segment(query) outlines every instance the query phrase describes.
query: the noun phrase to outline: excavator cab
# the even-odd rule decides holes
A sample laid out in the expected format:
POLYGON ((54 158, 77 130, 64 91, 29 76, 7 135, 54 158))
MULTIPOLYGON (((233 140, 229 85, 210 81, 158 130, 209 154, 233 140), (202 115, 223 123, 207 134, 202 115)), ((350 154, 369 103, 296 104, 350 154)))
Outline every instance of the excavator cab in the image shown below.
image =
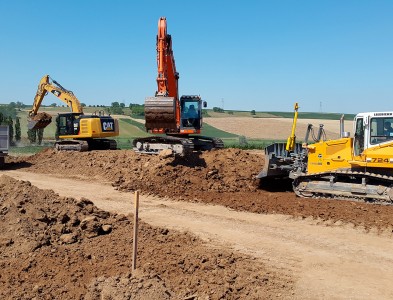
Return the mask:
POLYGON ((191 129, 200 130, 202 125, 202 102, 200 97, 196 97, 188 96, 190 97, 182 96, 180 100, 181 118, 181 129, 191 129))
POLYGON ((80 126, 80 116, 83 114, 75 113, 68 113, 64 114, 59 114, 56 119, 57 126, 58 132, 57 136, 78 135, 79 130, 80 126))

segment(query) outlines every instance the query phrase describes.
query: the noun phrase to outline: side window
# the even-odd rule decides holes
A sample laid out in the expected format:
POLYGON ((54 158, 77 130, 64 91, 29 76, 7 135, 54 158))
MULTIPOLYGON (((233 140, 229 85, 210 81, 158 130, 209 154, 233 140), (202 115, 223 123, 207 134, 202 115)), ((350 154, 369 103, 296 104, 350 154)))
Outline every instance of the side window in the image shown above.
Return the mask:
POLYGON ((356 125, 354 141, 354 155, 357 156, 358 156, 363 152, 364 148, 364 129, 363 118, 360 118, 356 120, 356 125))

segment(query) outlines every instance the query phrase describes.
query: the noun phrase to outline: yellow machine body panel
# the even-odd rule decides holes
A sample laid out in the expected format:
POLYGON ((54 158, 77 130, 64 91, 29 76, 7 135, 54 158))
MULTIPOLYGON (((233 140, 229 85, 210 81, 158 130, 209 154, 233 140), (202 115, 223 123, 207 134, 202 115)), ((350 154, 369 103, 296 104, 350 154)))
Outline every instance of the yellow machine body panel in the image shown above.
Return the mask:
POLYGON ((324 141, 307 146, 308 150, 308 165, 307 174, 318 173, 340 169, 361 167, 393 169, 393 143, 379 145, 366 149, 358 156, 353 156, 353 138, 344 138, 336 140, 324 141))
POLYGON ((60 134, 59 137, 61 139, 83 139, 98 138, 102 138, 115 137, 119 135, 119 129, 118 120, 114 118, 114 129, 111 124, 106 127, 102 128, 101 120, 98 118, 89 118, 85 119, 80 119, 80 125, 79 134, 69 135, 71 134, 64 135, 60 134), (107 130, 104 129, 107 128, 107 130))
POLYGON ((340 169, 345 168, 350 168, 352 164, 348 163, 352 160, 352 150, 353 138, 342 138, 337 140, 323 141, 307 146, 308 152, 308 165, 307 174, 317 173, 340 169))
POLYGON ((355 159, 349 163, 365 167, 374 168, 393 169, 393 142, 390 143, 380 144, 376 146, 365 149, 361 155, 353 158, 355 159))

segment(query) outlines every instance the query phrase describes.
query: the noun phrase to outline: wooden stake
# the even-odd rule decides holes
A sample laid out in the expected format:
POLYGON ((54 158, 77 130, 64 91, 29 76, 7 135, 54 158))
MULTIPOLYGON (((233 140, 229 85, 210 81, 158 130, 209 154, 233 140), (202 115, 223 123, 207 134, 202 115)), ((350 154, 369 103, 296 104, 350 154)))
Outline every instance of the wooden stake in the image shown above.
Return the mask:
POLYGON ((134 223, 133 242, 133 254, 132 269, 133 271, 136 270, 137 252, 137 243, 138 225, 138 221, 139 201, 139 191, 135 191, 134 206, 135 210, 134 211, 134 223))

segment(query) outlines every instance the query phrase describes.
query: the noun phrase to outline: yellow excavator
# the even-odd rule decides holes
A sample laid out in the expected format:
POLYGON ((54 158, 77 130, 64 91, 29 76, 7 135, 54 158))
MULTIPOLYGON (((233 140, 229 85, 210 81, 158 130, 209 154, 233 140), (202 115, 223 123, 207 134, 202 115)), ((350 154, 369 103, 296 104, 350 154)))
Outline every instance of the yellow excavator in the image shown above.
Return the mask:
POLYGON ((117 145, 116 141, 112 139, 107 138, 114 137, 119 135, 119 128, 118 121, 109 115, 105 115, 103 111, 100 111, 91 115, 84 115, 82 105, 73 92, 66 89, 57 82, 49 77, 49 75, 44 75, 40 81, 34 100, 32 109, 29 113, 28 120, 28 129, 37 129, 44 128, 51 123, 51 116, 46 113, 39 113, 38 111, 45 96, 50 92, 70 107, 72 113, 61 113, 56 117, 57 140, 54 147, 58 150, 80 151, 117 149, 117 145))
POLYGON ((296 143, 295 133, 298 105, 295 104, 295 115, 291 135, 286 143, 275 143, 265 148, 265 164, 263 169, 257 177, 263 180, 272 179, 276 180, 284 177, 291 178, 294 192, 300 197, 321 198, 331 198, 349 200, 356 200, 384 204, 393 204, 393 129, 390 125, 393 121, 393 112, 369 112, 357 114, 354 119, 354 136, 350 137, 349 132, 344 132, 344 115, 340 121, 340 139, 327 140, 322 124, 315 135, 311 123, 308 127, 304 143, 296 143), (310 134, 315 142, 309 143, 310 134))

